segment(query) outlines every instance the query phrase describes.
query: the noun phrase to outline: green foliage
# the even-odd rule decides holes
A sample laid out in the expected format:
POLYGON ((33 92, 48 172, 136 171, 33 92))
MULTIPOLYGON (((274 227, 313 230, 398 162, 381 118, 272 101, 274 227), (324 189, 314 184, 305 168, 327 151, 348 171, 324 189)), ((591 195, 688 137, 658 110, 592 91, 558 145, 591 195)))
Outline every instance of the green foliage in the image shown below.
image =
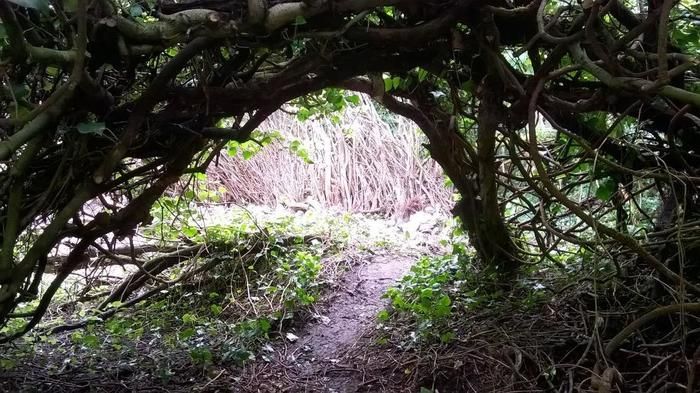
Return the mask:
POLYGON ((307 23, 306 19, 302 16, 300 15, 296 17, 294 22, 293 25, 297 26, 304 25, 307 23))
MULTIPOLYGON (((314 226, 291 217, 281 217, 265 222, 256 223, 243 211, 227 225, 201 228, 193 224, 199 215, 185 196, 162 198, 164 213, 148 226, 152 231, 169 230, 175 238, 190 226, 198 232, 187 235, 208 243, 209 256, 192 260, 191 266, 176 266, 160 275, 166 279, 176 279, 183 273, 215 258, 222 261, 210 270, 160 292, 152 300, 121 311, 104 321, 96 317, 91 302, 77 302, 72 313, 90 322, 86 328, 68 333, 65 340, 55 335, 28 337, 33 342, 26 346, 29 355, 39 351, 65 351, 70 361, 88 367, 88 362, 115 362, 140 356, 144 348, 148 348, 148 354, 159 364, 151 372, 165 383, 174 377, 172 363, 185 361, 206 370, 215 365, 241 366, 255 358, 261 347, 266 347, 291 319, 308 310, 319 298, 325 282, 321 257, 328 245, 289 235, 311 230, 323 233, 328 230, 328 222, 313 217, 314 226), (179 217, 174 225, 169 224, 174 217, 179 217), (169 356, 178 356, 177 360, 169 360, 169 356), (256 253, 245 253, 253 247, 256 253)), ((0 370, 13 368, 22 362, 21 352, 13 350, 10 356, 0 356, 0 370)), ((4 330, 22 328, 24 321, 20 318, 11 320, 4 330)), ((30 303, 18 311, 28 311, 36 307, 37 300, 30 303)), ((49 326, 66 323, 58 318, 51 318, 49 326)), ((108 310, 121 307, 122 303, 118 301, 107 305, 108 310)), ((350 221, 339 220, 331 224, 341 227, 350 221)))
POLYGON ((7 371, 14 369, 16 367, 17 363, 15 360, 11 359, 6 359, 2 358, 1 360, 0 358, 0 370, 7 371))
POLYGON ((287 143, 288 150, 308 164, 313 164, 313 160, 310 158, 310 154, 307 148, 303 146, 301 140, 297 139, 287 141, 278 131, 263 133, 258 132, 253 134, 252 140, 244 142, 231 141, 226 144, 226 152, 229 156, 234 157, 240 154, 244 160, 248 160, 255 156, 265 147, 275 142, 282 143, 287 143))
POLYGON ((330 116, 336 123, 340 120, 335 113, 343 110, 349 105, 355 106, 360 104, 360 97, 356 94, 350 93, 340 89, 332 88, 328 88, 323 90, 297 99, 292 102, 297 108, 297 119, 300 121, 305 121, 312 118, 330 116))
MULTIPOLYGON (((445 323, 447 322, 452 310, 452 302, 449 285, 454 282, 453 276, 458 263, 458 258, 448 257, 423 257, 412 267, 410 273, 403 278, 398 285, 387 290, 385 297, 390 299, 393 311, 407 314, 416 320, 416 334, 420 337, 430 340, 436 338, 448 341, 450 336, 445 323)), ((386 310, 377 315, 380 320, 388 320, 389 314, 386 310)))
POLYGON ((205 347, 197 347, 199 348, 194 348, 189 351, 192 361, 195 365, 206 366, 212 364, 213 360, 213 355, 209 348, 205 347))
POLYGON ((71 340, 75 343, 83 346, 87 348, 98 348, 100 345, 100 339, 94 334, 86 334, 80 331, 76 331, 71 334, 71 340))
POLYGON ((251 140, 243 142, 233 141, 229 141, 226 145, 226 151, 229 156, 234 157, 240 154, 246 160, 250 159, 260 152, 265 147, 277 141, 284 140, 278 131, 266 132, 264 133, 256 129, 251 135, 251 140))
POLYGON ((607 201, 610 200, 616 191, 617 185, 613 179, 609 178, 599 183, 598 187, 595 194, 597 198, 603 201, 607 201))
POLYGON ((679 6, 672 8, 671 17, 674 22, 669 24, 671 38, 677 46, 681 48, 684 52, 695 55, 700 55, 700 24, 696 16, 700 14, 700 3, 693 0, 681 0, 679 6))
POLYGON ((452 252, 446 255, 438 256, 425 256, 419 259, 411 268, 410 272, 395 286, 388 289, 383 297, 390 299, 390 309, 380 311, 377 317, 381 323, 392 325, 392 320, 400 320, 404 317, 408 317, 413 327, 408 337, 403 340, 405 345, 412 345, 416 343, 437 341, 448 342, 454 338, 454 333, 449 325, 450 320, 455 306, 454 302, 463 292, 462 286, 471 263, 472 250, 467 246, 466 237, 457 221, 455 220, 450 238, 442 241, 444 246, 450 247, 452 252))
POLYGON ((264 285, 261 287, 267 295, 273 296, 278 295, 281 297, 286 309, 292 310, 300 306, 306 306, 315 302, 318 291, 318 284, 317 280, 322 267, 320 260, 320 255, 311 253, 306 251, 299 251, 289 255, 282 255, 272 250, 272 254, 277 256, 279 262, 278 267, 274 269, 273 275, 266 277, 270 284, 275 283, 285 284, 284 286, 276 285, 264 285))
POLYGON ((313 160, 310 158, 308 150, 303 146, 300 140, 296 139, 289 142, 289 150, 298 157, 308 164, 314 164, 313 160))
POLYGON ((402 80, 400 77, 396 76, 395 77, 387 78, 384 79, 384 86, 385 92, 388 92, 394 89, 398 89, 400 88, 402 84, 402 80))

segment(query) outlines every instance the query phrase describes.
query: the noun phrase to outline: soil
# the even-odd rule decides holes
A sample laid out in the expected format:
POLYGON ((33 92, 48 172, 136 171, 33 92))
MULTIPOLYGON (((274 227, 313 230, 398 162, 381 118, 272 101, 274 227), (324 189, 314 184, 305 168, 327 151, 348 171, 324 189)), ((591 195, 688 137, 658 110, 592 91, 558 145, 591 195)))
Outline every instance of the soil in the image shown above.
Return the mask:
POLYGON ((335 291, 320 309, 314 321, 304 326, 287 338, 286 342, 273 346, 274 355, 251 366, 247 370, 245 391, 266 391, 349 393, 371 390, 374 378, 365 375, 358 363, 362 360, 350 355, 360 339, 370 334, 377 325, 376 315, 388 303, 382 296, 386 290, 408 272, 415 259, 407 255, 374 255, 345 275, 335 291), (270 374, 271 368, 278 370, 286 370, 284 375, 278 375, 278 381, 270 374), (263 375, 264 382, 257 384, 250 380, 263 375))

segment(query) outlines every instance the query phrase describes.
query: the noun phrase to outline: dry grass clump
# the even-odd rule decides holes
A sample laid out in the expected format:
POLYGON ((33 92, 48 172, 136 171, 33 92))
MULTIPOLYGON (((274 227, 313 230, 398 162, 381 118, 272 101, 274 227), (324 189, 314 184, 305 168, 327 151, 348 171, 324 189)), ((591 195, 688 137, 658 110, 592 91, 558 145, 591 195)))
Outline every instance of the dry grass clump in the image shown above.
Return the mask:
POLYGON ((452 203, 452 190, 444 185, 445 181, 441 168, 432 160, 422 146, 423 137, 412 122, 396 116, 379 113, 371 102, 363 97, 360 105, 348 108, 335 119, 326 117, 299 122, 292 114, 278 112, 269 118, 260 129, 263 133, 277 131, 283 136, 246 161, 240 153, 233 157, 223 151, 217 163, 209 169, 209 179, 226 190, 224 200, 228 202, 275 205, 280 203, 301 202, 316 202, 322 206, 356 212, 379 213, 388 215, 405 216, 429 206, 436 210, 450 210, 452 203), (312 163, 307 163, 289 148, 292 143, 306 150, 312 163))

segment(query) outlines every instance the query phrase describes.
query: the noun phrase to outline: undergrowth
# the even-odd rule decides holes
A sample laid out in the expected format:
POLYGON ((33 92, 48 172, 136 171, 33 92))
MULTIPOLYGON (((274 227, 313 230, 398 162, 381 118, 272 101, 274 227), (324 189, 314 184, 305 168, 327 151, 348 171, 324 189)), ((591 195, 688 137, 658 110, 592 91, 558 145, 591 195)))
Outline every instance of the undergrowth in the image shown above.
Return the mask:
POLYGON ((506 313, 512 310, 533 310, 551 298, 544 286, 521 281, 515 283, 514 287, 505 290, 494 285, 498 280, 497 272, 486 272, 478 266, 473 250, 468 244, 468 239, 457 221, 452 221, 451 226, 451 233, 448 238, 441 241, 448 252, 441 255, 427 255, 420 258, 412 267, 409 273, 396 285, 388 289, 384 295, 389 301, 389 306, 377 315, 380 333, 377 339, 379 344, 391 343, 402 349, 423 349, 435 344, 447 344, 459 338, 463 324, 463 316, 478 313, 506 313))
MULTIPOLYGON (((192 231, 194 218, 172 220, 173 214, 161 216, 153 226, 144 230, 146 234, 159 234, 162 241, 185 236, 189 242, 207 241, 208 253, 185 264, 177 265, 164 272, 159 280, 173 280, 187 272, 216 260, 213 268, 161 291, 154 299, 120 311, 103 321, 93 301, 72 301, 51 310, 50 318, 31 334, 24 337, 14 348, 0 356, 0 366, 4 372, 26 369, 29 363, 44 369, 46 373, 64 373, 79 368, 92 372, 103 372, 116 378, 125 370, 134 375, 134 380, 156 378, 159 383, 170 383, 182 370, 194 368, 206 373, 220 366, 238 366, 265 354, 264 346, 275 336, 281 334, 295 318, 302 318, 327 286, 344 267, 340 264, 321 264, 321 258, 329 252, 337 252, 343 245, 321 233, 316 236, 288 236, 290 224, 279 223, 260 228, 248 221, 232 221, 230 225, 217 225, 192 231), (50 329, 75 322, 66 319, 72 314, 88 322, 84 328, 61 334, 51 334, 50 329)), ((102 291, 104 287, 96 286, 87 293, 87 298, 102 291)), ((122 307, 122 301, 108 304, 108 309, 122 307)), ((6 331, 14 327, 8 324, 6 331)))
MULTIPOLYGON (((254 358, 261 346, 269 341, 273 334, 281 332, 298 313, 302 313, 317 300, 329 276, 322 274, 323 266, 320 261, 324 248, 319 241, 284 246, 273 241, 274 237, 268 239, 264 249, 248 259, 226 253, 220 243, 218 252, 206 258, 219 258, 221 263, 190 281, 162 291, 156 300, 142 303, 118 313, 105 321, 97 317, 91 319, 92 305, 88 303, 76 304, 78 315, 90 321, 85 328, 66 334, 51 335, 39 328, 36 334, 26 336, 24 344, 17 347, 18 352, 25 352, 23 358, 29 361, 43 360, 47 371, 62 372, 71 367, 77 366, 100 369, 103 362, 128 368, 146 352, 150 358, 155 359, 156 373, 166 384, 173 375, 174 370, 192 366, 206 369, 214 364, 227 365, 240 365, 254 358), (61 356, 61 362, 57 361, 53 356, 61 356), (183 356, 171 356, 174 352, 183 356)), ((18 353, 3 358, 2 368, 11 369, 17 365, 18 353)), ((65 323, 64 318, 58 317, 47 322, 43 328, 48 328, 65 323)), ((115 302, 108 307, 120 307, 120 302, 115 302)), ((142 359, 136 362, 143 368, 142 359)))
MULTIPOLYGON (((193 200, 179 196, 162 198, 151 211, 152 222, 138 231, 145 241, 155 242, 161 247, 206 244, 206 253, 170 267, 131 297, 139 296, 164 282, 174 282, 146 301, 123 309, 126 299, 108 304, 106 311, 119 310, 105 318, 103 310, 96 309, 100 298, 114 286, 114 279, 107 276, 91 281, 79 275, 70 280, 70 286, 59 292, 58 306, 50 309, 44 322, 9 351, 0 355, 0 372, 10 376, 28 368, 36 371, 38 379, 59 374, 71 373, 91 384, 89 375, 100 375, 117 381, 125 376, 137 387, 195 383, 186 379, 199 374, 212 377, 221 372, 242 366, 254 360, 269 360, 272 356, 271 342, 276 339, 295 340, 290 328, 299 324, 312 315, 314 306, 328 289, 352 263, 353 255, 377 249, 390 250, 406 246, 406 235, 382 221, 358 215, 314 211, 292 214, 288 211, 201 207, 193 200), (213 266, 182 281, 176 281, 192 271, 208 265, 213 266), (51 333, 52 329, 69 327, 65 333, 51 333), (76 323, 85 322, 81 328, 69 328, 76 323)), ((26 303, 20 311, 34 309, 36 302, 26 303)), ((18 387, 0 384, 0 389, 13 390, 18 387)), ((125 278, 138 269, 123 272, 125 278)), ((2 334, 15 327, 10 323, 2 334)), ((91 271, 96 276, 108 274, 91 271)))

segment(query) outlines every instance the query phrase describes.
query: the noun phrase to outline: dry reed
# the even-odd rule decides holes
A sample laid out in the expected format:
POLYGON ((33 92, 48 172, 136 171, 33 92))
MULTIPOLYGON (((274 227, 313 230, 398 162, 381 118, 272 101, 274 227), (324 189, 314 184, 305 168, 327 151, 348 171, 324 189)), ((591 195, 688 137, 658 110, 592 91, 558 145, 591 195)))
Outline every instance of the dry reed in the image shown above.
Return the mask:
POLYGON ((271 116, 260 128, 263 133, 278 131, 283 138, 272 143, 247 160, 239 154, 231 157, 224 151, 216 164, 210 168, 208 177, 214 187, 223 187, 226 191, 222 199, 228 202, 272 205, 294 202, 317 203, 326 208, 337 208, 345 211, 375 213, 405 217, 416 211, 430 207, 438 211, 448 211, 452 205, 452 190, 446 186, 441 168, 431 159, 422 145, 424 137, 412 122, 393 115, 380 113, 369 99, 363 96, 360 104, 346 109, 335 122, 327 117, 299 122, 294 115, 280 111, 271 116), (313 163, 305 162, 289 148, 291 140, 299 140, 313 163))

